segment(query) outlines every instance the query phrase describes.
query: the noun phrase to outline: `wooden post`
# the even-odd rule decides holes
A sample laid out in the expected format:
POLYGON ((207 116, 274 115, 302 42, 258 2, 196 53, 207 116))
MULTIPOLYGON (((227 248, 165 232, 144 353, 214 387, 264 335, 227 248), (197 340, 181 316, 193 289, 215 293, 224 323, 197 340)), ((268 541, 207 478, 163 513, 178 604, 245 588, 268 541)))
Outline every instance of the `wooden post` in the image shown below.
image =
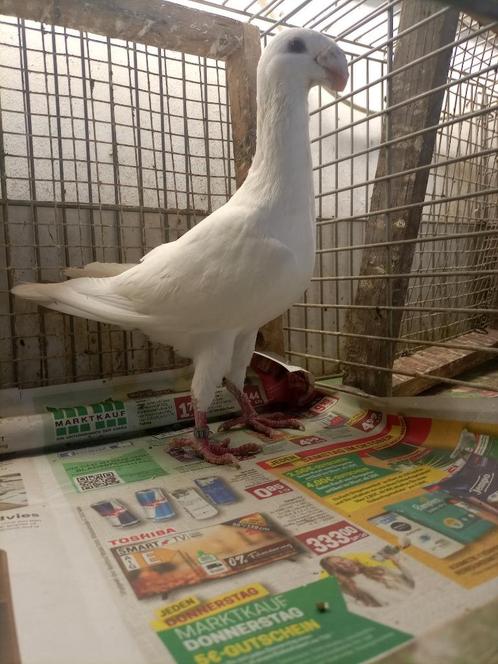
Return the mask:
MULTIPOLYGON (((189 8, 162 0, 59 0, 0 0, 0 13, 130 41, 226 61, 228 90, 231 108, 236 179, 237 188, 241 185, 247 174, 255 151, 256 141, 256 70, 261 50, 259 31, 255 26, 216 14, 189 8)), ((258 338, 258 349, 271 350, 282 355, 285 347, 281 317, 263 327, 258 338)))
POLYGON ((244 24, 242 33, 243 37, 239 48, 227 58, 226 65, 227 81, 231 111, 231 118, 236 180, 237 188, 243 183, 251 164, 256 148, 256 125, 257 113, 256 90, 256 79, 257 65, 261 54, 260 37, 258 28, 250 24, 244 24))
MULTIPOLYGON (((383 309, 385 305, 402 307, 405 302, 409 279, 401 277, 392 279, 368 279, 368 275, 391 274, 405 274, 410 272, 416 243, 368 248, 363 251, 360 275, 366 278, 359 281, 354 305, 372 307, 367 309, 351 309, 346 322, 346 331, 354 334, 398 337, 403 312, 383 309)), ((453 47, 441 48, 454 41, 459 15, 457 10, 450 9, 421 27, 400 38, 394 55, 393 71, 439 49, 443 49, 412 68, 393 76, 390 100, 392 106, 443 85, 447 79, 453 47)), ((418 136, 401 141, 380 150, 376 178, 387 176, 389 166, 391 174, 430 164, 432 159, 437 130, 433 129, 418 136)), ((371 211, 393 208, 424 201, 430 168, 426 168, 411 174, 378 181, 374 184, 370 207, 371 211)), ((438 124, 445 92, 441 90, 389 111, 389 138, 394 139, 438 124)), ((366 229, 365 244, 384 243, 389 235, 392 241, 417 238, 423 209, 421 206, 395 212, 369 216, 366 229)), ((349 337, 345 343, 343 357, 348 361, 391 369, 393 360, 390 342, 349 337)), ((357 387, 371 394, 390 395, 392 387, 392 379, 389 371, 376 370, 344 364, 345 384, 357 387)), ((440 4, 433 0, 404 0, 402 7, 399 26, 399 33, 442 9, 440 4)), ((388 140, 387 123, 385 118, 383 128, 381 142, 388 140)))

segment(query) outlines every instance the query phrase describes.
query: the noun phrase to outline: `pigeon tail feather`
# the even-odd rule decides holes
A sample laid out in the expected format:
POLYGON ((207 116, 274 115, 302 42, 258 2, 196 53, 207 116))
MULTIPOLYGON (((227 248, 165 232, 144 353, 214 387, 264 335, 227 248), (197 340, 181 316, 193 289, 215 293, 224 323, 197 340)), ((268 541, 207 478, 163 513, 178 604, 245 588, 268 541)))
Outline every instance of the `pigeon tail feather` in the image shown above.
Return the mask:
POLYGON ((28 283, 15 286, 12 290, 13 294, 24 299, 36 302, 45 307, 64 313, 100 322, 118 325, 132 330, 148 320, 148 316, 137 312, 132 301, 125 297, 112 292, 109 281, 105 279, 86 278, 68 282, 49 284, 42 284, 28 283))

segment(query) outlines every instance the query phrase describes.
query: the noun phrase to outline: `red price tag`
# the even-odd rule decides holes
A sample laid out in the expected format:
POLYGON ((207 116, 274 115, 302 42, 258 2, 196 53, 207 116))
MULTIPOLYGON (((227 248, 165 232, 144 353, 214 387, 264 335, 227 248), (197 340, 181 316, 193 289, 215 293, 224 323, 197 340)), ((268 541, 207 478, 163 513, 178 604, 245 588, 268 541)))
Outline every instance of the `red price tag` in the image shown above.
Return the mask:
POLYGON ((293 490, 283 483, 277 480, 277 481, 270 482, 247 488, 246 491, 252 494, 258 499, 263 499, 270 498, 274 496, 290 492, 293 490))
POLYGON ((175 398, 174 403, 175 404, 176 416, 178 420, 191 419, 193 418, 193 406, 191 396, 184 396, 175 398))
POLYGON ((315 404, 310 408, 310 412, 316 414, 321 414, 329 408, 339 400, 334 397, 323 397, 319 402, 315 404))
POLYGON ((336 415, 329 421, 328 426, 329 427, 340 427, 344 425, 347 421, 345 417, 337 415, 336 415))
POLYGON ((376 428, 382 421, 382 413, 374 411, 369 410, 359 419, 350 425, 360 430, 365 432, 369 432, 376 428))
POLYGON ((327 439, 314 435, 307 436, 299 437, 294 437, 289 440, 295 444, 303 447, 312 445, 318 443, 327 442, 327 439))
POLYGON ((309 549, 314 553, 318 555, 329 553, 368 536, 368 534, 347 521, 340 521, 340 522, 315 530, 298 535, 297 538, 309 549))

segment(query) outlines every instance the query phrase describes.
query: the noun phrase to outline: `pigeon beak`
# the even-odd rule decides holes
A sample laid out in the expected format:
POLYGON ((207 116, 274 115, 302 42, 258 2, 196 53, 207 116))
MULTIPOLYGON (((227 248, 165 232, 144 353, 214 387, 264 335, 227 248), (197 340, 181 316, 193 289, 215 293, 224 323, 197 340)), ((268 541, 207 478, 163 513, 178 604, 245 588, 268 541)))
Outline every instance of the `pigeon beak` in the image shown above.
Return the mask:
POLYGON ((346 86, 349 77, 347 61, 345 55, 341 49, 336 46, 332 46, 321 53, 316 57, 316 62, 325 70, 326 78, 324 85, 330 91, 343 91, 346 86))

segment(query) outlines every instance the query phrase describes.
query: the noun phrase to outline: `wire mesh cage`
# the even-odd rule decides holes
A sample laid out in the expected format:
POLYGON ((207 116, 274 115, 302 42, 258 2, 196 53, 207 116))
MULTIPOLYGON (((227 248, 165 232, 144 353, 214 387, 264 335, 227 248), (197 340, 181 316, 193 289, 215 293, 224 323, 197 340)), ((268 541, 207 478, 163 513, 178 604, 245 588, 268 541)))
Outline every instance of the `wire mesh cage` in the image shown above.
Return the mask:
MULTIPOLYGON (((4 16, 1 26, 2 91, 0 95, 5 175, 3 183, 7 277, 4 287, 16 281, 59 281, 63 267, 98 261, 134 263, 157 244, 174 239, 227 199, 235 188, 224 62, 4 16)), ((87 321, 37 309, 15 301, 13 323, 4 315, 2 337, 10 337, 10 344, 3 343, 2 383, 28 385, 81 379, 174 366, 176 361, 171 351, 160 346, 152 347, 140 333, 124 333, 87 321)))
MULTIPOLYGON (((60 281, 64 267, 96 261, 134 263, 151 247, 174 239, 227 200, 242 178, 236 150, 251 150, 250 120, 235 128, 233 119, 240 115, 236 78, 230 83, 224 53, 230 51, 230 26, 257 25, 263 43, 288 26, 310 27, 335 37, 351 63, 349 85, 339 98, 315 88, 310 96, 310 121, 317 217, 317 251, 315 277, 306 294, 277 323, 288 358, 321 375, 344 371, 346 382, 375 393, 414 393, 436 382, 427 373, 451 384, 460 370, 497 356, 498 196, 497 132, 498 128, 497 22, 464 14, 437 2, 390 0, 338 0, 325 4, 317 0, 197 0, 183 4, 217 13, 221 38, 201 56, 194 48, 169 48, 146 15, 148 3, 124 2, 123 9, 141 20, 127 40, 89 25, 88 14, 68 0, 58 0, 58 20, 48 20, 41 3, 38 16, 8 0, 2 0, 0 31, 1 212, 3 219, 0 343, 1 386, 7 387, 43 385, 173 367, 183 362, 170 349, 150 344, 142 335, 41 309, 9 296, 9 287, 20 281, 60 281), (71 21, 60 20, 66 6, 72 8, 71 21)), ((254 74, 258 53, 255 47, 244 63, 254 74)), ((197 20, 205 27, 208 14, 199 13, 197 20)))

